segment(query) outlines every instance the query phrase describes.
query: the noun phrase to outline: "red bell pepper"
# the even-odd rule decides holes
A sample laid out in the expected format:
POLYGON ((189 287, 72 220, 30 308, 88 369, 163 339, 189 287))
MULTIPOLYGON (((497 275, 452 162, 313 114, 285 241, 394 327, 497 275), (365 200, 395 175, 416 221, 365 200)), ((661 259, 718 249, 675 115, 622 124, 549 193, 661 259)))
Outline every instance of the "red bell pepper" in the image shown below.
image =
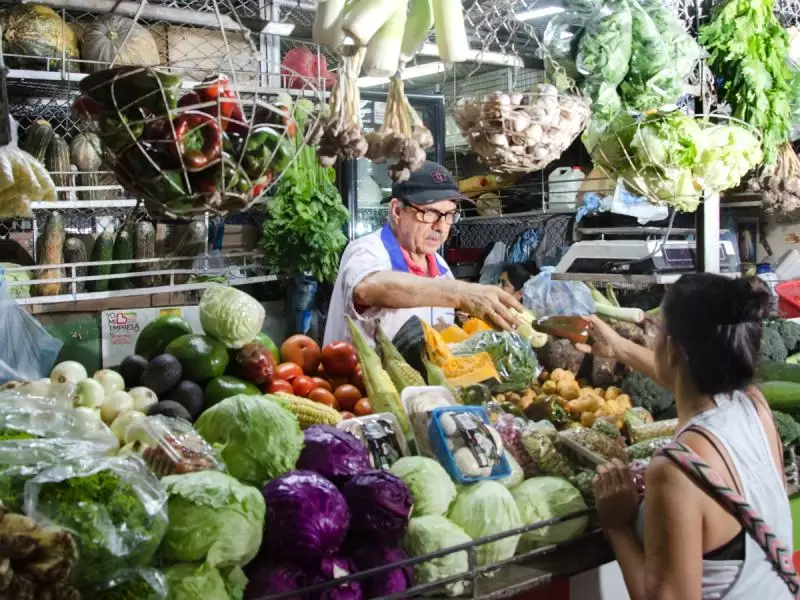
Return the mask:
POLYGON ((187 111, 176 118, 173 123, 175 140, 173 147, 178 159, 183 161, 187 169, 192 170, 204 169, 221 157, 222 151, 222 140, 220 126, 215 117, 199 111, 187 111))
POLYGON ((231 129, 240 129, 246 126, 243 110, 236 93, 232 88, 229 80, 224 74, 204 80, 194 91, 198 93, 201 102, 216 102, 218 106, 212 106, 203 111, 215 116, 219 116, 220 124, 223 131, 231 129))

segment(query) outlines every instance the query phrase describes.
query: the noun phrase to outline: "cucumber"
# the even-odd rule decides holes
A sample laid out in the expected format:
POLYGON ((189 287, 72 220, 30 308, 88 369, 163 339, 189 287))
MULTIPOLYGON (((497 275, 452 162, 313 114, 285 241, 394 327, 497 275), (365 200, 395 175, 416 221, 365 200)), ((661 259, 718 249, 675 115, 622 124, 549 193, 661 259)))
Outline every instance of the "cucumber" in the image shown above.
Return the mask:
MULTIPOLYGON (((134 248, 133 257, 136 259, 151 259, 155 257, 155 229, 152 223, 148 221, 140 221, 134 228, 134 248)), ((145 276, 137 278, 137 284, 141 287, 154 287, 157 283, 157 276, 145 276)), ((149 262, 147 263, 138 263, 133 265, 135 271, 142 272, 158 270, 158 264, 149 262)))
POLYGON ((758 378, 762 381, 786 381, 800 384, 800 364, 794 364, 766 361, 759 363, 758 372, 758 378))
MULTIPOLYGON (((114 235, 111 231, 102 234, 95 240, 91 255, 91 262, 111 261, 113 258, 113 250, 115 243, 114 235)), ((109 282, 108 278, 89 281, 86 288, 91 292, 103 292, 108 290, 109 282)), ((92 266, 89 270, 89 276, 106 276, 111 273, 112 265, 108 264, 106 265, 92 266)))
MULTIPOLYGON (((112 253, 114 261, 124 261, 133 259, 133 239, 131 233, 126 230, 120 230, 116 237, 112 253)), ((130 289, 134 286, 128 277, 123 279, 112 279, 109 285, 112 290, 130 289)), ((132 268, 131 263, 125 263, 119 264, 115 263, 112 267, 111 274, 126 274, 131 272, 132 268)))
POLYGON ((772 409, 790 414, 794 416, 800 413, 800 383, 785 381, 766 381, 758 384, 758 388, 762 393, 772 409))
MULTIPOLYGON (((77 237, 69 237, 64 244, 64 264, 84 263, 89 262, 88 251, 83 241, 77 237)), ((87 267, 83 266, 74 268, 76 277, 81 278, 86 276, 88 271, 87 267)), ((75 286, 76 293, 81 293, 86 291, 86 282, 82 280, 77 280, 75 286)))
MULTIPOLYGON (((65 238, 65 228, 63 216, 58 212, 53 211, 47 218, 44 230, 42 249, 39 264, 54 265, 62 265, 64 260, 63 253, 65 238)), ((44 283, 38 285, 39 294, 43 296, 56 296, 61 292, 62 282, 44 283)), ((47 280, 52 279, 60 279, 64 277, 64 272, 62 268, 42 269, 37 275, 37 279, 47 280)))

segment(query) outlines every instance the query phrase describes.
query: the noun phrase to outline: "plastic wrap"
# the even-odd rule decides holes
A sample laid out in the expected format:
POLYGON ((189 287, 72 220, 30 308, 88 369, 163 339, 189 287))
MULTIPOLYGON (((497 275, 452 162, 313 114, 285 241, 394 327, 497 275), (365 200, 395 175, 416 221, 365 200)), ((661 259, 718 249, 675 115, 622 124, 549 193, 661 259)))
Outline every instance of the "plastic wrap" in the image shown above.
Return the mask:
POLYGON ((456 400, 451 391, 441 386, 426 386, 422 387, 406 387, 401 394, 402 401, 408 415, 418 454, 434 459, 434 453, 428 440, 428 431, 432 416, 432 412, 435 408, 456 405, 456 400))
POLYGON ((75 386, 53 382, 47 379, 30 382, 11 382, 4 384, 0 390, 0 410, 5 410, 11 408, 36 408, 45 410, 55 408, 64 410, 73 408, 73 398, 75 391, 75 386))
POLYGON ((449 346, 455 356, 467 356, 486 351, 491 357, 495 367, 501 378, 501 382, 491 382, 487 385, 494 392, 520 391, 527 389, 535 382, 541 370, 533 350, 529 342, 519 334, 510 332, 483 331, 474 335, 465 341, 449 346))
POLYGON ((37 463, 30 465, 8 465, 0 466, 0 502, 13 513, 23 513, 25 483, 31 479, 38 475, 41 471, 49 468, 50 464, 42 463, 37 463))
POLYGON ((522 419, 509 414, 500 414, 493 425, 500 435, 506 451, 512 455, 522 469, 526 478, 540 474, 534 462, 524 447, 522 440, 523 430, 527 423, 522 419))
POLYGON ((561 439, 571 440, 573 442, 608 461, 617 459, 627 463, 628 457, 624 448, 608 436, 592 428, 580 427, 575 427, 559 433, 561 439))
POLYGON ((554 428, 550 429, 539 425, 534 425, 526 428, 522 435, 522 443, 527 453, 541 474, 558 476, 568 478, 573 477, 575 472, 567 457, 561 453, 557 445, 557 432, 554 428))
POLYGON ((627 74, 632 50, 632 16, 627 0, 609 0, 604 2, 599 10, 593 13, 587 24, 580 42, 576 63, 578 71, 583 75, 585 87, 589 90, 595 90, 602 84, 618 86, 627 74))
POLYGON ((39 322, 11 297, 8 284, 5 278, 0 277, 0 383, 8 381, 22 381, 35 380, 49 375, 63 345, 61 341, 49 334, 39 322))
POLYGON ((678 423, 678 419, 676 418, 640 425, 635 425, 629 428, 630 443, 634 444, 655 438, 669 437, 673 437, 677 431, 678 423))
POLYGON ((595 506, 594 481, 596 474, 594 470, 586 469, 580 469, 570 481, 581 493, 584 500, 588 506, 595 506))
POLYGON ((678 81, 678 89, 675 91, 675 72, 671 63, 666 43, 652 18, 636 0, 627 0, 631 12, 632 24, 632 37, 631 54, 628 73, 620 86, 620 93, 627 107, 634 110, 645 110, 659 107, 666 103, 675 102, 680 96, 680 81, 678 81))
POLYGON ((580 78, 575 59, 589 14, 568 11, 559 14, 550 19, 546 27, 542 40, 545 50, 545 66, 550 78, 561 91, 569 90, 580 78))
POLYGON ((22 449, 37 439, 57 439, 83 441, 104 447, 109 451, 117 448, 119 443, 116 437, 100 418, 77 410, 46 409, 6 406, 0 409, 0 454, 7 452, 12 444, 22 449))
POLYGON ((72 532, 79 547, 80 560, 76 572, 77 582, 82 586, 96 585, 108 580, 116 572, 149 566, 167 529, 166 493, 160 482, 138 456, 119 457, 87 459, 55 465, 41 472, 27 483, 25 490, 24 507, 25 514, 40 522, 61 526, 72 532))
POLYGON ((656 451, 670 443, 673 439, 670 437, 663 437, 661 438, 654 438, 636 443, 626 448, 626 451, 630 459, 636 459, 640 460, 652 458, 656 451))
POLYGON ((179 419, 158 415, 134 422, 126 432, 126 438, 132 443, 127 447, 138 453, 157 476, 162 477, 173 474, 180 474, 205 470, 225 471, 225 465, 214 448, 203 439, 188 422, 179 419))
POLYGON ((107 581, 91 590, 90 597, 94 600, 164 600, 167 596, 167 580, 161 572, 150 568, 143 568, 120 571, 107 581))
POLYGON ((396 417, 390 413, 381 413, 374 415, 347 419, 339 423, 337 427, 353 435, 361 441, 368 449, 372 467, 376 469, 388 469, 399 459, 409 454, 405 439, 396 417))
POLYGON ((526 282, 523 287, 523 304, 535 314, 539 319, 551 316, 587 316, 595 313, 595 305, 589 288, 583 282, 553 280, 551 276, 553 269, 545 269, 537 275, 526 282))

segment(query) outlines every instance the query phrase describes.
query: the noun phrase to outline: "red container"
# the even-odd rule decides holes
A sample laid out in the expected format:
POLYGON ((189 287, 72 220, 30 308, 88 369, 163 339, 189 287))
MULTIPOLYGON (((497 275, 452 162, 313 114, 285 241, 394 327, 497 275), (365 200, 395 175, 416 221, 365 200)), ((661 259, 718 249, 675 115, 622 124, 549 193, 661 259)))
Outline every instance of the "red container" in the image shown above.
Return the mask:
POLYGON ((800 279, 790 280, 776 285, 775 290, 779 297, 778 311, 780 318, 795 318, 800 317, 800 279))
POLYGON ((445 251, 445 258, 447 263, 453 265, 467 263, 482 263, 483 248, 452 248, 445 251))

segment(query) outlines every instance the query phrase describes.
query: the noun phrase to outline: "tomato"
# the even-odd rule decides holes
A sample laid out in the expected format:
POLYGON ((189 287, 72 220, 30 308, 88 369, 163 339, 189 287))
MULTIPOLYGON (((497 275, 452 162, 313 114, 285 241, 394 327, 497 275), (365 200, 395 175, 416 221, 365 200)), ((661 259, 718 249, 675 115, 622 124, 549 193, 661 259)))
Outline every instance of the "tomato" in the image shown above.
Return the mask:
POLYGON ((310 377, 304 376, 297 377, 292 383, 292 387, 295 395, 306 398, 315 387, 313 380, 310 377))
POLYGON ((315 385, 315 389, 318 388, 322 388, 330 392, 332 389, 331 383, 325 379, 320 377, 313 377, 311 378, 315 385))
POLYGON ((354 386, 349 384, 345 384, 335 388, 334 394, 339 406, 344 410, 352 411, 355 404, 362 398, 362 393, 354 386))
POLYGON ((287 362, 278 365, 275 370, 275 378, 291 382, 296 378, 303 375, 302 369, 296 364, 287 362))
POLYGON ((339 387, 350 383, 349 379, 345 377, 330 377, 330 381, 333 391, 339 387))
POLYGON ((353 374, 358 364, 358 358, 356 350, 350 343, 339 341, 330 344, 323 349, 321 357, 322 363, 327 373, 332 376, 337 376, 348 377, 353 374))
POLYGON ((345 411, 341 411, 340 413, 342 417, 343 420, 354 418, 356 416, 351 412, 345 411))
POLYGON ((287 381, 278 379, 273 381, 272 383, 265 387, 261 390, 269 394, 286 393, 293 394, 293 388, 291 383, 287 381))
POLYGON ((350 383, 360 390, 363 396, 367 394, 365 384, 363 378, 363 373, 360 364, 350 379, 350 383))
POLYGON ((353 413, 357 416, 364 416, 372 414, 372 408, 368 400, 369 399, 362 399, 357 402, 353 408, 353 413))
POLYGON ((312 401, 320 403, 338 410, 338 405, 335 397, 331 392, 323 388, 318 388, 311 391, 308 397, 312 401))
POLYGON ((320 358, 321 352, 319 346, 312 338, 302 335, 294 335, 287 339, 282 345, 280 351, 282 360, 286 362, 291 362, 299 365, 304 373, 310 375, 315 375, 320 362, 320 358))

